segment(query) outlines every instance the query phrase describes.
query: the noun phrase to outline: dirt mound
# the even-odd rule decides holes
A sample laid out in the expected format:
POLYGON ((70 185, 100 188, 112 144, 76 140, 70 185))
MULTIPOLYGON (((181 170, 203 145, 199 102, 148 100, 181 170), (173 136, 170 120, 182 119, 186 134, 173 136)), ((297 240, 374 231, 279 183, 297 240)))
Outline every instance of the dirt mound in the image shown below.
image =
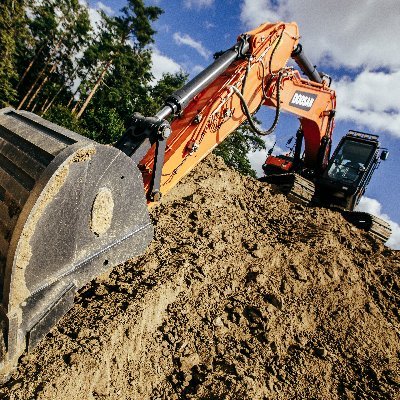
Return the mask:
POLYGON ((78 296, 74 307, 31 354, 22 357, 18 370, 8 384, 0 389, 0 397, 7 399, 270 399, 309 398, 321 399, 400 398, 400 294, 399 289, 400 253, 386 248, 345 222, 340 215, 323 209, 311 209, 289 203, 282 195, 272 194, 269 187, 229 170, 219 158, 210 156, 152 211, 156 233, 155 240, 144 256, 116 268, 85 287, 78 296))

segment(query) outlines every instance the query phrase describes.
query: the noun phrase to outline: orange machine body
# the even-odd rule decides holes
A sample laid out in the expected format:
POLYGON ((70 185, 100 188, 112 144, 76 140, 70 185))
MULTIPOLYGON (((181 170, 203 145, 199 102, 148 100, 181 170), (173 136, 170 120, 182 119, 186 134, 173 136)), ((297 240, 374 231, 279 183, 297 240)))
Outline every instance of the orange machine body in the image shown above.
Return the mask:
MULTIPOLYGON (((236 61, 191 101, 181 114, 173 119, 171 123, 172 132, 167 141, 160 188, 161 193, 166 194, 206 156, 230 134, 246 120, 239 98, 232 89, 232 85, 241 90, 249 109, 252 114, 263 104, 269 107, 277 108, 277 86, 280 81, 280 108, 299 117, 304 131, 305 143, 305 162, 311 165, 316 161, 322 138, 332 134, 333 122, 328 113, 335 108, 335 92, 324 85, 302 78, 297 70, 286 66, 299 39, 298 27, 296 23, 281 23, 265 24, 247 33, 250 37, 249 59, 245 58, 236 61), (301 93, 310 94, 313 99, 311 107, 305 107, 305 97, 301 97, 301 93), (277 80, 278 72, 283 72, 282 79, 277 80), (246 80, 244 91, 242 89, 244 79, 246 80)), ((155 146, 153 146, 138 165, 143 175, 145 190, 147 193, 151 184, 155 154, 155 146)))

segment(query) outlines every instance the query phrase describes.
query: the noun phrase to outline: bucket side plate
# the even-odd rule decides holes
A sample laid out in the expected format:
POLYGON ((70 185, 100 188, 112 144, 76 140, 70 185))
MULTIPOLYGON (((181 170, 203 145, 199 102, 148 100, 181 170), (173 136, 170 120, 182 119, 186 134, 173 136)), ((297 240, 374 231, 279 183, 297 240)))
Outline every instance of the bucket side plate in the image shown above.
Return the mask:
POLYGON ((0 212, 4 213, 5 218, 0 225, 0 249, 2 304, 1 313, 4 341, 0 364, 4 374, 17 363, 18 357, 27 349, 32 349, 73 304, 74 293, 86 283, 109 268, 144 252, 153 235, 153 230, 147 210, 141 174, 130 158, 115 148, 98 144, 28 113, 20 115, 13 110, 0 111, 0 165, 0 212), (2 157, 8 159, 2 164, 2 157))

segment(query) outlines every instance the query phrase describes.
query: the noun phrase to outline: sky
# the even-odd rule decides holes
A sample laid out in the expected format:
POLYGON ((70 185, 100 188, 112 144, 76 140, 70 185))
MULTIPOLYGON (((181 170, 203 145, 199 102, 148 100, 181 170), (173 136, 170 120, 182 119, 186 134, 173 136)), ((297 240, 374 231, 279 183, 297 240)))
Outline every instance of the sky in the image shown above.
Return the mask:
MULTIPOLYGON (((308 58, 322 71, 332 76, 337 98, 336 127, 334 133, 334 147, 348 130, 353 129, 380 135, 382 146, 389 149, 389 159, 382 163, 375 173, 359 206, 359 210, 368 212, 384 218, 392 224, 393 234, 387 245, 400 250, 400 209, 399 205, 400 173, 400 55, 397 40, 400 36, 399 11, 399 0, 365 0, 361 2, 354 0, 183 0, 145 0, 146 5, 157 5, 165 11, 154 25, 156 32, 153 48, 153 76, 158 80, 165 71, 173 73, 183 70, 193 77, 214 61, 212 56, 215 52, 232 47, 239 35, 256 27, 263 22, 294 21, 299 25, 302 43, 308 58)), ((275 152, 285 149, 285 142, 296 133, 298 122, 296 117, 287 114, 282 116, 275 134, 265 140, 268 148, 276 141, 275 152)), ((101 9, 110 14, 116 14, 125 4, 124 0, 89 1, 92 21, 97 19, 96 9, 101 9)), ((255 170, 261 174, 261 167, 266 157, 266 150, 249 155, 255 170)), ((273 110, 263 110, 257 115, 265 129, 270 126, 273 118, 273 110)))

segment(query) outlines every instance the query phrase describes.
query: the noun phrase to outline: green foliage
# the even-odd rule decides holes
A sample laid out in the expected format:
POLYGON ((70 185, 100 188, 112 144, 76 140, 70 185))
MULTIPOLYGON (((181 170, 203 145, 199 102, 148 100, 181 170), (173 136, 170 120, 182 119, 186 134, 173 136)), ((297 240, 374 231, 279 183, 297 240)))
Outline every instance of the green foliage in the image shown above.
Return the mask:
POLYGON ((262 150, 266 148, 265 144, 261 137, 252 132, 249 125, 246 121, 222 142, 214 151, 215 154, 222 157, 227 165, 234 168, 241 173, 256 178, 256 173, 252 168, 247 154, 252 151, 262 150))
POLYGON ((118 140, 125 130, 125 125, 114 108, 100 108, 97 110, 89 110, 85 119, 79 121, 76 117, 67 107, 58 105, 45 114, 45 118, 55 123, 89 138, 103 144, 110 144, 118 140))
POLYGON ((87 112, 84 120, 82 123, 86 136, 100 143, 109 144, 116 142, 122 135, 125 130, 125 125, 123 121, 115 108, 107 108, 101 107, 97 110, 91 109, 87 112))
POLYGON ((38 112, 44 112, 54 103, 57 97, 59 101, 69 97, 68 93, 76 78, 77 70, 75 65, 77 56, 86 45, 91 27, 87 7, 81 4, 79 0, 31 0, 27 27, 31 33, 18 46, 18 69, 20 78, 17 86, 20 100, 18 107, 38 112))
POLYGON ((135 111, 147 110, 150 102, 149 93, 149 84, 151 80, 151 52, 144 47, 153 42, 153 36, 155 32, 150 24, 155 21, 162 12, 161 8, 150 6, 145 6, 143 0, 128 0, 127 5, 121 10, 121 14, 111 17, 102 12, 98 35, 88 46, 81 61, 83 68, 80 74, 82 81, 80 91, 82 102, 77 109, 77 115, 86 118, 85 113, 94 109, 114 107, 120 118, 124 121, 135 111))
POLYGON ((151 98, 152 99, 151 114, 154 114, 163 106, 165 99, 175 91, 182 87, 187 81, 188 75, 181 71, 175 74, 165 73, 159 81, 152 88, 150 92, 151 98))
POLYGON ((51 109, 43 116, 48 120, 66 128, 81 134, 87 136, 88 132, 82 127, 80 123, 67 107, 61 105, 57 105, 51 109))
POLYGON ((145 6, 143 0, 128 0, 127 5, 121 9, 123 16, 117 16, 114 21, 118 34, 123 36, 125 40, 131 39, 135 46, 143 47, 153 42, 153 36, 155 32, 152 28, 151 23, 157 20, 159 16, 163 13, 163 10, 155 6, 145 6))
MULTIPOLYGON (((96 110, 100 108, 114 108, 122 120, 126 122, 135 111, 140 112, 146 112, 151 101, 149 97, 149 88, 148 83, 151 77, 150 70, 151 54, 147 51, 142 51, 138 53, 133 52, 131 48, 125 50, 125 52, 115 59, 112 69, 104 79, 104 83, 101 85, 91 103, 89 110, 96 110)), ((86 113, 83 117, 86 118, 86 113)))
POLYGON ((4 107, 7 106, 15 101, 17 94, 15 87, 18 76, 15 63, 16 49, 16 45, 24 30, 23 26, 24 16, 24 4, 23 0, 3 0, 0 4, 0 107, 4 107))
POLYGON ((159 7, 146 7, 143 0, 128 0, 121 13, 115 16, 109 16, 103 12, 95 34, 89 30, 87 9, 81 6, 78 0, 42 0, 33 4, 31 12, 35 17, 30 22, 30 30, 34 39, 25 43, 26 57, 20 60, 20 75, 23 71, 30 70, 20 90, 20 96, 30 88, 40 84, 35 82, 35 76, 42 74, 46 83, 35 100, 35 111, 46 111, 45 117, 59 124, 102 143, 113 143, 121 136, 129 119, 134 112, 140 112, 145 115, 151 115, 159 109, 167 96, 182 85, 188 77, 182 73, 164 75, 162 79, 154 85, 152 81, 151 66, 151 52, 146 46, 153 42, 154 31, 151 25, 163 11, 159 7), (78 77, 80 84, 75 94, 71 92, 72 84, 78 77), (75 58, 78 52, 84 55, 79 58, 75 58), (53 72, 49 74, 50 67, 54 65, 53 72), (74 13, 68 13, 67 9, 73 9, 74 13), (28 66, 33 61, 33 67, 28 66))
MULTIPOLYGON (((166 98, 186 82, 186 73, 166 74, 155 84, 151 72, 151 52, 149 48, 155 32, 152 26, 162 12, 161 8, 145 5, 145 0, 128 0, 119 14, 110 16, 100 11, 101 19, 95 31, 90 25, 87 7, 78 0, 3 0, 0 5, 0 106, 21 103, 23 107, 43 114, 49 120, 101 143, 112 143, 118 140, 125 130, 125 126, 134 112, 139 112, 145 115, 154 115, 163 105, 166 98), (76 81, 80 82, 77 90, 71 91, 76 81)), ((243 124, 216 149, 215 153, 222 156, 227 164, 248 175, 255 176, 247 156, 248 152, 265 148, 264 141, 251 132, 247 124, 243 124)))

